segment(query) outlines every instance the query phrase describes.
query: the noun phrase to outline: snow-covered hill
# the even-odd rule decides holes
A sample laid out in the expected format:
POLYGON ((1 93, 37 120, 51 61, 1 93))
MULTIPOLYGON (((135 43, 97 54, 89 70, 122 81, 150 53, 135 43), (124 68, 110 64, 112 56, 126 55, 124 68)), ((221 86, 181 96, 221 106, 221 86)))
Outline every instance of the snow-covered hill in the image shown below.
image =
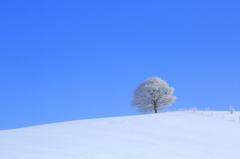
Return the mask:
POLYGON ((204 112, 197 112, 193 113, 192 112, 174 112, 155 114, 133 116, 95 119, 74 121, 50 124, 24 128, 18 129, 0 131, 0 159, 236 159, 240 158, 240 126, 239 117, 240 113, 236 113, 231 115, 227 112, 204 112))

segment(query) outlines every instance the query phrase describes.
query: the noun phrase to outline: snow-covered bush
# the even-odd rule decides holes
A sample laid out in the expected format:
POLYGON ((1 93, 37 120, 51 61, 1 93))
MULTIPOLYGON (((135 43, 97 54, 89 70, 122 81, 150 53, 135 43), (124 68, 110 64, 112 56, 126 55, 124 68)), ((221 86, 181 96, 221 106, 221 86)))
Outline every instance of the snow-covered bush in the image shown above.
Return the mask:
POLYGON ((230 104, 230 106, 229 110, 230 114, 232 114, 236 111, 235 110, 230 104))
POLYGON ((198 109, 195 107, 194 107, 191 109, 193 113, 198 109))
POLYGON ((171 105, 171 104, 175 102, 176 97, 172 95, 174 91, 174 88, 168 86, 170 85, 160 78, 156 77, 152 77, 150 78, 149 78, 144 81, 135 89, 133 99, 131 102, 131 105, 137 107, 139 112, 144 113, 150 113, 154 112, 156 113, 171 105))

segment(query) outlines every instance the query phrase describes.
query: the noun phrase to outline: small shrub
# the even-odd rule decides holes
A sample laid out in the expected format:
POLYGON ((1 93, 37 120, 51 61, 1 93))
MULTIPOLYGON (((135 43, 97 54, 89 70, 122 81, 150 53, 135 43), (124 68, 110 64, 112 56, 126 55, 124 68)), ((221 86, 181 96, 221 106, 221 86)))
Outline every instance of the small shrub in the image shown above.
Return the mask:
POLYGON ((193 111, 193 113, 198 109, 195 107, 194 106, 191 110, 193 111))
POLYGON ((230 114, 232 114, 236 111, 235 110, 230 104, 230 106, 229 110, 230 114))

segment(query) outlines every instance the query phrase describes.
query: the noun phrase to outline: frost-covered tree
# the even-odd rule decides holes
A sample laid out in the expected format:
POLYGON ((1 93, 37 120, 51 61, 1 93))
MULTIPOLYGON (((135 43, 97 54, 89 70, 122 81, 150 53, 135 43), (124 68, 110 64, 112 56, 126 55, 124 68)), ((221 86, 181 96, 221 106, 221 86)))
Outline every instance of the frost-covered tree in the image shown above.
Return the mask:
POLYGON ((131 102, 131 105, 137 107, 139 112, 144 113, 156 113, 171 105, 171 104, 175 102, 176 97, 172 95, 174 91, 174 88, 168 86, 170 85, 160 78, 156 77, 152 77, 150 78, 149 78, 144 81, 135 89, 133 99, 131 102))
POLYGON ((229 110, 230 114, 232 114, 236 111, 235 110, 230 104, 229 110))

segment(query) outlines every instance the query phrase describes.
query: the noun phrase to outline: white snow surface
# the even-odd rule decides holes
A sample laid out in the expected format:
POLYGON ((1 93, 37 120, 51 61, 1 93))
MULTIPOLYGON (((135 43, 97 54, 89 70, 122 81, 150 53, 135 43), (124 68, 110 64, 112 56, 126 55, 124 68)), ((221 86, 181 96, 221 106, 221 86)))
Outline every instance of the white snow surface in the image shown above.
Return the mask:
POLYGON ((194 113, 190 111, 185 112, 180 111, 173 112, 133 116, 82 120, 49 124, 24 128, 0 131, 0 159, 236 159, 240 158, 240 131, 239 112, 235 112, 232 116, 229 112, 217 111, 212 112, 208 111, 198 111, 194 113))

